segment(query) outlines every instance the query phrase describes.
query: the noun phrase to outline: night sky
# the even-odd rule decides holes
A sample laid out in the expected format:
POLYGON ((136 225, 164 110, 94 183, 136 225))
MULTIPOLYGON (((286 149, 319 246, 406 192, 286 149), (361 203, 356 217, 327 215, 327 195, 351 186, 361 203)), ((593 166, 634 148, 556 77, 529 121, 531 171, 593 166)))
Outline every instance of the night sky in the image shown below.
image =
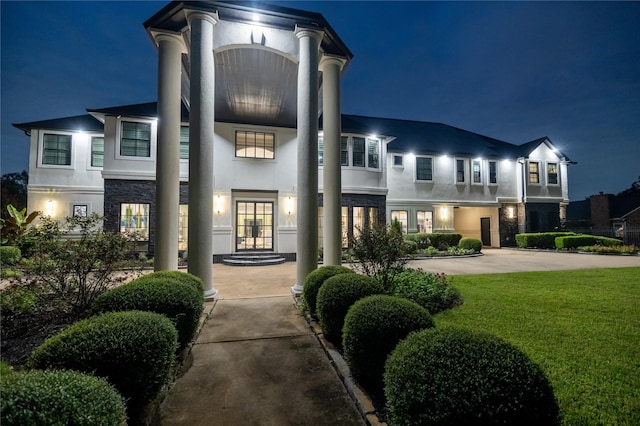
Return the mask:
MULTIPOLYGON (((570 198, 576 201, 598 192, 617 193, 631 186, 640 173, 640 2, 273 2, 269 3, 322 13, 355 56, 343 77, 342 113, 440 122, 519 145, 547 135, 576 164, 569 167, 570 198)), ((1 6, 1 174, 28 169, 28 137, 10 124, 84 114, 87 109, 156 101, 157 53, 141 24, 164 6, 167 2, 12 2, 2 0, 1 6)))

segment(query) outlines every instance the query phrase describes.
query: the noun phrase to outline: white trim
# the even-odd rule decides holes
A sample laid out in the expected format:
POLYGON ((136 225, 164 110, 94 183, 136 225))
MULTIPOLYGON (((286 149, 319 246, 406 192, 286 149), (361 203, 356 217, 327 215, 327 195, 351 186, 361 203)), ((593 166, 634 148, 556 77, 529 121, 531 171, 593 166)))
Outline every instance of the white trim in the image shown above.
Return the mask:
POLYGON ((453 171, 454 177, 453 175, 455 185, 464 186, 468 185, 470 180, 469 171, 469 163, 468 158, 460 157, 454 157, 453 167, 453 171), (463 161, 463 181, 458 181, 458 161, 463 161))
POLYGON ((38 143, 37 166, 39 168, 57 169, 74 170, 76 161, 75 157, 76 149, 75 144, 78 142, 74 140, 78 134, 77 132, 50 130, 38 130, 38 143), (44 151, 44 135, 57 135, 70 136, 70 164, 68 165, 45 164, 43 161, 44 151))
POLYGON ((88 134, 88 138, 89 136, 88 145, 88 153, 87 166, 87 170, 94 171, 99 171, 103 170, 104 166, 105 148, 104 150, 105 140, 104 133, 92 133, 88 134), (103 166, 92 166, 92 155, 93 154, 92 147, 93 137, 102 137, 103 141, 103 166))
POLYGON ((561 184, 560 165, 560 161, 545 161, 545 182, 547 186, 555 187, 559 187, 561 184), (556 183, 549 183, 549 175, 548 168, 549 164, 555 164, 556 166, 556 183))
POLYGON ((470 184, 474 186, 483 186, 485 179, 483 179, 483 160, 479 159, 471 159, 470 162, 470 184), (475 182, 474 177, 474 164, 476 164, 476 162, 479 166, 479 182, 475 182))
POLYGON ((433 184, 434 182, 435 168, 435 164, 434 157, 429 155, 414 155, 415 162, 414 167, 413 179, 414 183, 423 184, 433 184), (417 158, 427 158, 431 159, 431 180, 419 179, 417 177, 417 173, 418 169, 417 164, 417 158))
POLYGON ((118 160, 154 162, 156 161, 157 127, 157 120, 153 119, 145 119, 126 117, 117 117, 116 121, 115 144, 115 159, 118 160), (121 155, 121 143, 122 123, 124 122, 141 123, 150 124, 149 157, 121 155))
POLYGON ((46 193, 50 194, 52 191, 58 193, 69 193, 104 194, 104 187, 88 186, 76 186, 54 185, 46 185, 29 184, 27 188, 29 193, 38 194, 46 193))

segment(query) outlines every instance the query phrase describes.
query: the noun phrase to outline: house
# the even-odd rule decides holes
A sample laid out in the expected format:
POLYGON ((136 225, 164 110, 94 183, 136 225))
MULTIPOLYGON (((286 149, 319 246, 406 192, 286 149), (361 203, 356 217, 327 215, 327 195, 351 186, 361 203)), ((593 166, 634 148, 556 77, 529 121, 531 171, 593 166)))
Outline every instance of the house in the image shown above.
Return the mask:
POLYGON ((270 251, 297 261, 296 293, 306 275, 317 266, 317 250, 322 245, 325 264, 337 264, 350 236, 373 223, 400 220, 405 232, 456 232, 482 240, 486 246, 513 246, 516 232, 554 230, 564 219, 568 196, 568 159, 547 137, 517 145, 442 124, 342 114, 340 103, 340 75, 354 56, 321 14, 280 7, 205 1, 171 2, 143 24, 159 51, 158 102, 90 109, 82 116, 13 124, 31 136, 28 210, 41 210, 56 218, 95 212, 105 216, 105 228, 123 232, 133 230, 143 234, 147 249, 154 254, 156 269, 176 269, 178 250, 189 250, 189 272, 201 277, 212 295, 211 262, 242 251, 270 251))

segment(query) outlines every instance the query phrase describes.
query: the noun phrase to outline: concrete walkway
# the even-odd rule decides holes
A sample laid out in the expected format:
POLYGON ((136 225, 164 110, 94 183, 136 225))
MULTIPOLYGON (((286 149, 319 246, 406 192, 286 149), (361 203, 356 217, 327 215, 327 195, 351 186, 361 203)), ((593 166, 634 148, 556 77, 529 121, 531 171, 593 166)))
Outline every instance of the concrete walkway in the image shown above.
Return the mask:
MULTIPOLYGON (((365 425, 362 418, 317 338, 295 305, 289 289, 295 282, 295 262, 265 267, 236 267, 217 264, 213 266, 214 285, 219 291, 220 299, 205 306, 210 313, 193 348, 183 375, 177 380, 160 408, 160 422, 162 426, 181 425, 234 426, 245 425, 276 426, 299 425, 365 425)), ((640 267, 640 257, 590 255, 501 249, 486 249, 483 256, 463 258, 437 258, 412 261, 409 266, 433 272, 443 272, 449 275, 485 273, 627 267, 640 267)))

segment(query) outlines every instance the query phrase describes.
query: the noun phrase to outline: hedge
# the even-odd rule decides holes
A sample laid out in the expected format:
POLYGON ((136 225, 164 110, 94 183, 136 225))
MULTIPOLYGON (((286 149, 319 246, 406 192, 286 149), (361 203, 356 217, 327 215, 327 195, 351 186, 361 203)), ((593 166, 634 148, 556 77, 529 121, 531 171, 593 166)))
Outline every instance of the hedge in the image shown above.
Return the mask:
POLYGON ((21 252, 19 248, 14 246, 0 246, 0 266, 13 265, 17 264, 21 258, 21 252))
POLYGON ((474 238, 464 237, 465 238, 461 238, 458 244, 458 247, 464 249, 470 250, 474 250, 475 252, 480 253, 482 249, 483 246, 482 241, 474 238))
POLYGON ((347 312, 353 303, 362 298, 370 295, 383 293, 383 287, 378 281, 371 277, 352 273, 335 275, 327 279, 320 289, 317 296, 317 312, 320 324, 325 338, 340 348, 342 342, 342 330, 347 312))
POLYGON ((179 281, 188 284, 192 286, 199 291, 204 292, 204 286, 202 280, 198 277, 192 274, 186 272, 176 271, 157 271, 152 273, 144 275, 135 280, 142 280, 160 278, 167 278, 179 281))
POLYGON ((105 379, 74 371, 62 371, 54 370, 44 371, 34 370, 26 372, 15 373, 4 379, 0 399, 1 423, 5 426, 18 426, 31 425, 46 426, 50 425, 117 426, 126 425, 126 410, 123 398, 105 379))
POLYGON ((574 249, 583 246, 591 246, 595 245, 606 246, 621 246, 623 242, 617 239, 599 236, 587 235, 576 235, 572 236, 555 237, 555 245, 557 249, 574 249))
POLYGON ((416 332, 400 342, 387 361, 384 374, 385 394, 392 425, 457 425, 461 424, 486 425, 502 424, 517 425, 552 425, 558 423, 559 409, 550 383, 540 368, 518 349, 502 339, 486 333, 453 328, 437 328, 416 332))
POLYGON ((544 233, 524 233, 516 235, 516 242, 518 247, 523 248, 556 249, 555 238, 564 236, 577 235, 572 232, 546 232, 544 233))
POLYGON ((417 269, 406 269, 394 277, 391 287, 391 292, 393 295, 403 297, 413 301, 426 309, 433 315, 440 312, 450 309, 463 303, 463 299, 460 293, 452 286, 450 282, 444 274, 435 274, 417 269))
POLYGON ((372 388, 374 392, 382 393, 382 380, 386 359, 400 341, 407 336, 410 332, 433 327, 434 323, 432 318, 428 311, 419 305, 407 299, 386 295, 372 295, 359 300, 350 307, 344 321, 343 334, 343 348, 345 359, 350 368, 353 375, 363 386, 372 388))
POLYGON ((355 273, 352 269, 338 265, 326 265, 318 268, 308 274, 303 283, 303 298, 305 302, 307 311, 312 317, 316 317, 317 294, 320 288, 325 281, 332 276, 344 273, 355 273))
MULTIPOLYGON (((94 302, 92 306, 92 311, 97 314, 107 312, 137 310, 154 312, 164 315, 173 322, 178 332, 179 349, 184 348, 192 341, 196 333, 200 318, 203 311, 203 291, 191 283, 178 281, 166 273, 156 273, 149 277, 141 277, 126 284, 112 289, 100 295, 94 302)), ((174 274, 185 275, 179 271, 174 274)))
POLYGON ((77 322, 47 340, 31 354, 26 364, 28 368, 43 369, 70 369, 93 374, 107 379, 127 401, 127 410, 131 419, 139 419, 144 412, 145 406, 156 397, 161 388, 167 381, 173 363, 177 342, 177 331, 169 319, 157 313, 137 311, 107 313, 85 319, 77 322))
POLYGON ((416 233, 412 234, 408 234, 404 235, 405 240, 417 242, 417 249, 420 250, 426 249, 429 247, 434 247, 440 250, 446 250, 450 247, 456 247, 463 235, 456 233, 416 233))

